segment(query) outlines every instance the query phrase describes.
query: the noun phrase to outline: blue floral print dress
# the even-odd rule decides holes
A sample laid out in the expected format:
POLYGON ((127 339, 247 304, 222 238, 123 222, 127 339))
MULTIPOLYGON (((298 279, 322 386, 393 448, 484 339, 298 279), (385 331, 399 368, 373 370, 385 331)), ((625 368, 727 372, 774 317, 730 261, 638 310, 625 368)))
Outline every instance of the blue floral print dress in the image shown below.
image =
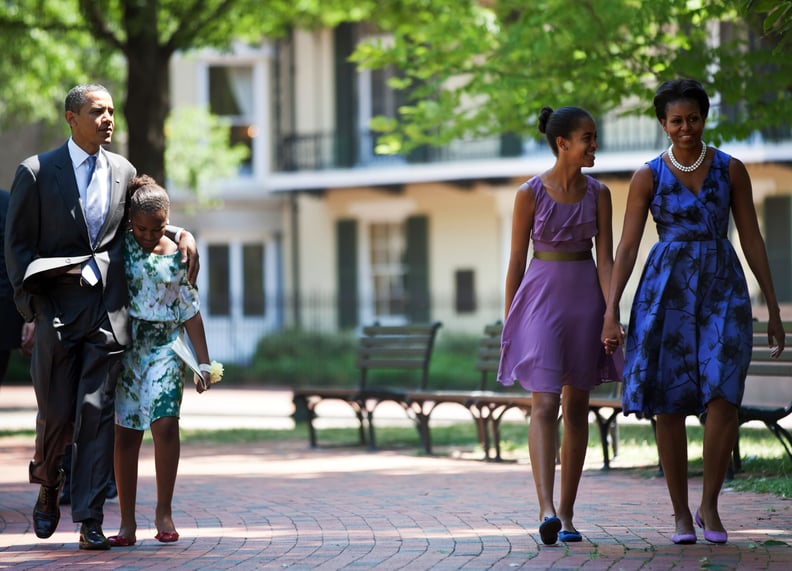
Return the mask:
POLYGON ((186 280, 186 267, 181 261, 181 253, 162 255, 150 253, 142 249, 129 231, 125 237, 125 268, 130 300, 130 313, 133 343, 124 356, 122 373, 116 387, 116 424, 130 429, 145 430, 157 419, 168 416, 179 417, 186 366, 170 347, 180 333, 183 323, 199 312, 199 299, 197 290, 186 280))
POLYGON ((681 184, 659 156, 649 163, 654 178, 655 192, 649 208, 656 223, 659 239, 650 252, 633 303, 627 333, 623 399, 624 413, 645 417, 663 413, 701 414, 709 401, 719 397, 735 405, 741 403, 752 346, 752 310, 745 277, 739 260, 728 238, 731 197, 729 166, 730 156, 715 148, 713 161, 700 192, 696 194, 681 184))

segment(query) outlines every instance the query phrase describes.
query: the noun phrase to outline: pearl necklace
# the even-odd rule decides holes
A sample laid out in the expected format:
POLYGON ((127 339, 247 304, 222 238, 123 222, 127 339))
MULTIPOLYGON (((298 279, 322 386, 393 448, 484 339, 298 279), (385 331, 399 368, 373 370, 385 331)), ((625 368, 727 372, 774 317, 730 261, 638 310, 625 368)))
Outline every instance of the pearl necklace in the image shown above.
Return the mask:
POLYGON ((673 153, 673 143, 668 150, 668 154, 670 161, 674 167, 683 172, 689 173, 694 171, 701 166, 705 158, 707 149, 707 145, 702 140, 702 146, 701 153, 697 160, 692 165, 688 166, 683 165, 677 161, 673 153))

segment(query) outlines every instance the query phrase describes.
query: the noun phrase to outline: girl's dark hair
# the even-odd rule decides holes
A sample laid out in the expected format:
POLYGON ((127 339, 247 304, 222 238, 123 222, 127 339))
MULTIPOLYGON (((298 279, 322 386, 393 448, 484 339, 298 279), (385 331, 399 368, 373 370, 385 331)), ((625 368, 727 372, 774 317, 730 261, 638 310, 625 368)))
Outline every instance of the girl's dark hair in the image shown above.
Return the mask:
POLYGON ((141 213, 146 213, 150 214, 157 213, 162 211, 169 212, 170 201, 166 191, 151 177, 147 175, 141 175, 130 180, 127 191, 130 215, 141 213))
POLYGON ((664 82, 657 89, 653 102, 656 115, 659 120, 665 119, 667 106, 672 103, 685 99, 694 101, 698 104, 700 113, 705 120, 707 118, 710 105, 710 100, 703 86, 697 81, 690 79, 677 79, 664 82))
POLYGON ((547 140, 554 155, 558 156, 558 149, 556 139, 560 136, 569 139, 572 133, 579 127, 583 119, 593 119, 587 111, 579 107, 573 106, 568 106, 560 108, 554 111, 551 107, 544 106, 540 112, 538 126, 540 132, 546 135, 547 140))

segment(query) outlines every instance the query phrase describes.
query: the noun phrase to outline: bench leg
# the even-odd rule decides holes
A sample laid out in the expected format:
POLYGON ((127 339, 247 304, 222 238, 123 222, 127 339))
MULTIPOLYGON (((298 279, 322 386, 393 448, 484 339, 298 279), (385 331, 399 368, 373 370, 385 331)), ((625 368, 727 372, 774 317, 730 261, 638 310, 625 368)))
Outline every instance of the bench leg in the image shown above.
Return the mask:
POLYGON ((366 444, 366 424, 364 415, 362 410, 356 410, 356 416, 359 424, 358 427, 358 433, 359 443, 361 446, 366 444))
POLYGON ((619 438, 619 425, 614 416, 614 421, 610 424, 609 434, 612 454, 613 459, 618 456, 619 438))
MULTIPOLYGON (((376 445, 375 432, 373 418, 373 410, 367 410, 366 415, 367 420, 368 424, 369 444, 369 450, 376 450, 376 445)), ((363 431, 363 426, 361 423, 361 431, 363 431)))
POLYGON ((501 433, 500 429, 501 423, 501 417, 494 418, 493 416, 490 420, 492 435, 492 442, 491 446, 494 447, 495 453, 493 460, 497 462, 502 462, 501 447, 501 433))
POLYGON ((467 403, 467 407, 473 417, 476 427, 478 440, 484 452, 484 461, 489 461, 493 459, 491 456, 492 440, 490 437, 490 425, 492 421, 492 410, 486 405, 475 403, 467 403))
POLYGON ((311 409, 307 422, 308 426, 309 442, 311 448, 317 448, 317 439, 316 430, 313 421, 315 417, 315 413, 311 409))
POLYGON ((771 423, 766 423, 768 427, 782 444, 790 460, 792 460, 792 435, 776 421, 771 423))
POLYGON ((741 464, 740 439, 739 432, 739 426, 738 428, 735 443, 725 477, 725 481, 733 481, 735 474, 736 474, 742 471, 741 464))
POLYGON ((609 438, 610 436, 611 446, 613 450, 613 456, 615 457, 617 453, 618 426, 616 419, 618 411, 614 411, 611 415, 606 418, 600 413, 600 409, 593 410, 600 434, 601 444, 603 452, 603 469, 606 470, 610 469, 610 457, 609 438))
POLYGON ((295 419, 299 418, 304 419, 307 425, 310 448, 317 448, 317 440, 316 431, 313 422, 316 416, 313 406, 310 406, 306 397, 300 395, 294 397, 293 402, 295 406, 295 419))
POLYGON ((429 422, 430 418, 429 415, 419 414, 421 415, 416 415, 416 421, 420 439, 424 448, 424 452, 428 455, 432 455, 432 448, 429 422))
POLYGON ((487 461, 491 460, 490 456, 491 442, 489 433, 488 418, 484 418, 479 410, 478 415, 474 415, 474 420, 476 427, 478 440, 481 445, 484 452, 484 456, 483 460, 487 461))
POLYGON ((413 422, 418 432, 419 438, 425 454, 432 455, 432 447, 430 425, 431 414, 438 403, 427 401, 415 400, 410 402, 402 402, 400 403, 409 417, 413 422))

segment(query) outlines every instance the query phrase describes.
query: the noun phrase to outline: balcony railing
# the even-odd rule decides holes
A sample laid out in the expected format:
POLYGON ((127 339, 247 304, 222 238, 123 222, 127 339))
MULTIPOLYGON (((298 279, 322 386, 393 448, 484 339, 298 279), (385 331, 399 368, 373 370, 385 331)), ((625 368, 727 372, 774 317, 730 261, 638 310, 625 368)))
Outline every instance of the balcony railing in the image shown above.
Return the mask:
MULTIPOLYGON (((522 140, 516 136, 509 135, 484 139, 457 141, 443 147, 421 147, 406 155, 380 155, 375 152, 377 134, 366 130, 355 137, 337 133, 318 133, 292 134, 281 137, 277 146, 276 167, 279 172, 292 172, 350 168, 364 168, 386 166, 397 164, 420 164, 511 157, 526 157, 547 153, 547 147, 544 142, 531 139, 522 140)), ((656 120, 646 117, 608 118, 598 126, 599 151, 612 152, 661 149, 665 142, 665 135, 656 120)))

